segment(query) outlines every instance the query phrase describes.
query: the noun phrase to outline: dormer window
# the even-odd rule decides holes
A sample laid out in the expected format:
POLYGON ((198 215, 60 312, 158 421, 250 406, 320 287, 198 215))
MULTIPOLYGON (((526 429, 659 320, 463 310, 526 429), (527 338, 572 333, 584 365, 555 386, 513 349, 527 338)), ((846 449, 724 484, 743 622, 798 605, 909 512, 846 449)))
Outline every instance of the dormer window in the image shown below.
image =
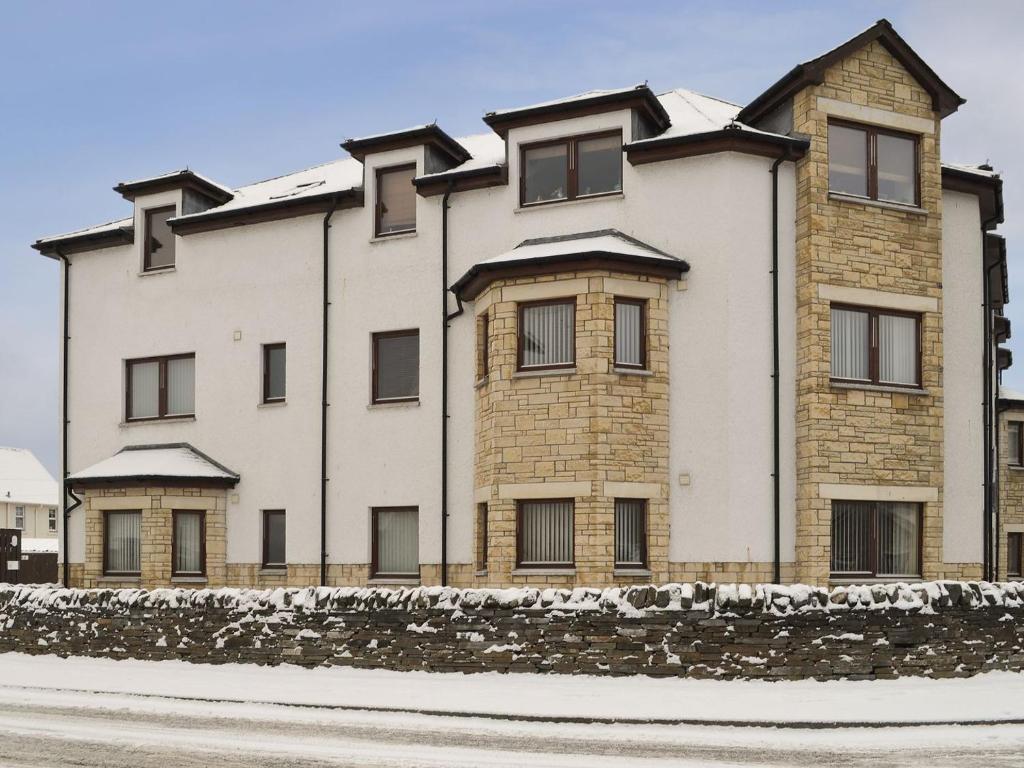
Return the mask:
POLYGON ((168 224, 168 220, 174 217, 176 210, 174 206, 150 209, 145 212, 144 271, 150 271, 170 268, 175 265, 175 238, 168 224))
POLYGON ((520 205, 525 206, 619 193, 622 189, 622 139, 620 130, 612 133, 593 134, 522 146, 521 154, 520 189, 520 205))
POLYGON ((415 165, 378 169, 376 179, 376 217, 375 236, 385 236, 408 232, 414 232, 416 228, 416 192, 413 182, 416 170, 415 165))

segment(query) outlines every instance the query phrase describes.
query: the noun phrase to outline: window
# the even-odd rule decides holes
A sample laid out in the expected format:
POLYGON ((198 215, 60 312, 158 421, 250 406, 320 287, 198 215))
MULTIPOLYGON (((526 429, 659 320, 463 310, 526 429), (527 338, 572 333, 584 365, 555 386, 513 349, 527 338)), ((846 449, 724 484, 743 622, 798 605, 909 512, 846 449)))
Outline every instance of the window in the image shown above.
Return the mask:
POLYGON ((418 531, 418 509, 414 507, 402 508, 373 508, 372 513, 372 577, 377 578, 419 578, 418 531))
POLYGON ((525 146, 521 149, 520 192, 520 205, 524 206, 585 197, 619 193, 622 189, 622 146, 621 131, 612 133, 575 137, 525 146))
POLYGON ((1007 576, 1019 578, 1022 576, 1022 564, 1024 564, 1024 533, 1018 532, 1012 532, 1007 534, 1007 576))
POLYGON ((286 535, 286 519, 284 510, 263 510, 263 544, 262 567, 269 568, 282 569, 286 567, 285 539, 286 535))
POLYGON ((866 126, 830 121, 828 129, 829 174, 829 190, 834 192, 872 199, 909 205, 919 205, 918 140, 916 136, 866 126))
POLYGON ((920 577, 921 505, 916 503, 888 502, 832 501, 831 557, 831 576, 840 578, 879 577, 920 577))
POLYGON ((646 367, 646 326, 645 317, 646 301, 616 297, 615 302, 615 367, 642 369, 646 367))
POLYGON ((414 164, 404 166, 377 170, 376 181, 375 235, 382 236, 414 231, 416 227, 416 192, 413 182, 416 169, 414 164))
POLYGON ((135 576, 140 575, 141 551, 141 511, 104 512, 104 575, 135 576))
POLYGON ((575 298, 519 304, 518 369, 549 369, 575 366, 575 298))
POLYGON ((920 316, 899 312, 832 305, 831 313, 831 376, 834 380, 862 382, 876 384, 913 387, 920 386, 920 316))
POLYGON ((267 403, 284 401, 286 389, 286 346, 283 342, 263 345, 263 402, 267 403))
POLYGON ((148 271, 168 268, 175 266, 175 238, 167 222, 175 216, 175 206, 147 210, 144 215, 146 235, 144 243, 144 271, 148 271))
POLYGON ((487 311, 480 315, 477 327, 478 337, 477 348, 478 346, 478 353, 477 376, 478 380, 484 379, 488 375, 489 369, 489 317, 487 311))
POLYGON ((1022 437, 1024 437, 1024 430, 1022 430, 1022 423, 1017 421, 1009 421, 1007 424, 1007 463, 1012 466, 1024 466, 1024 450, 1022 450, 1022 437))
POLYGON ((616 499, 614 508, 615 518, 615 569, 641 569, 647 567, 647 501, 642 499, 616 499))
POLYGON ((194 354, 147 358, 127 361, 127 376, 126 416, 128 420, 163 418, 194 415, 195 378, 194 373, 194 354))
POLYGON ((16 529, 20 530, 24 530, 25 526, 25 506, 15 506, 15 513, 14 524, 16 529))
POLYGON ((488 537, 488 503, 479 503, 477 506, 477 542, 476 551, 477 569, 480 571, 486 571, 488 566, 487 549, 488 537))
POLYGON ((419 365, 419 330, 406 330, 373 334, 373 346, 372 399, 374 403, 412 401, 418 400, 419 365))
POLYGON ((172 549, 172 576, 205 576, 205 513, 200 511, 173 510, 172 515, 173 528, 172 549))
POLYGON ((57 532, 57 510, 54 508, 48 508, 48 532, 57 532))
POLYGON ((573 500, 558 500, 520 501, 518 505, 517 536, 517 566, 525 568, 550 567, 574 567, 574 505, 573 500))

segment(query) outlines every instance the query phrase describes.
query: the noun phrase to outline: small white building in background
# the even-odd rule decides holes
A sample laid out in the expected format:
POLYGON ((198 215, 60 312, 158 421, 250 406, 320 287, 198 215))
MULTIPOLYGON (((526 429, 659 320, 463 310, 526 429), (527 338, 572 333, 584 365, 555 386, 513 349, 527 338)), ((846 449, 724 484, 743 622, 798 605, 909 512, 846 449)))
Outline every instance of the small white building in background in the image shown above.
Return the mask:
POLYGON ((7 447, 0 447, 0 528, 22 530, 24 539, 57 539, 58 483, 29 449, 7 447))

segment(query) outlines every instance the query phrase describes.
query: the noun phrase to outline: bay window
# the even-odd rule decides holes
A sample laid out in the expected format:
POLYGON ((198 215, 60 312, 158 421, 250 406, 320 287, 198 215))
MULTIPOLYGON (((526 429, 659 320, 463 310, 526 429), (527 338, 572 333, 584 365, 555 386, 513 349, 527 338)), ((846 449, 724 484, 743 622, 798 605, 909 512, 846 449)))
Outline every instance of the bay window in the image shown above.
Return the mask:
POLYGON ((517 512, 517 566, 523 568, 574 567, 574 502, 570 499, 551 500, 519 501, 517 512))
POLYGON ((521 150, 520 177, 520 205, 525 206, 622 192, 622 139, 620 130, 613 132, 566 138, 523 146, 521 150))
POLYGON ((614 331, 615 367, 643 369, 646 365, 646 324, 645 320, 646 302, 642 300, 615 297, 614 331))
POLYGON ((831 574, 833 578, 858 578, 867 577, 896 578, 919 578, 921 574, 920 556, 922 507, 919 503, 893 502, 832 501, 831 547, 831 574))
POLYGON ((192 353, 181 355, 154 357, 126 361, 126 420, 134 420, 168 418, 194 415, 195 377, 194 373, 195 357, 192 353))
POLYGON ((642 569, 647 567, 647 502, 643 499, 615 499, 614 506, 615 569, 642 569))
POLYGON ((172 576, 205 576, 205 513, 200 511, 182 510, 173 510, 172 515, 172 576))
POLYGON ((921 383, 920 374, 920 316, 896 311, 834 305, 831 309, 831 378, 838 381, 907 387, 919 387, 921 383))
POLYGON ((830 120, 828 128, 829 186, 831 192, 908 205, 919 205, 918 137, 912 135, 869 126, 830 120))
POLYGON ((418 509, 414 507, 385 507, 372 509, 372 578, 419 578, 418 532, 418 509))
POLYGON ((1022 575, 1022 565, 1024 565, 1024 533, 1020 532, 1012 532, 1007 534, 1007 577, 1019 579, 1022 575))
POLYGON ((1022 438, 1024 438, 1024 430, 1022 430, 1022 423, 1018 421, 1008 421, 1007 426, 1007 463, 1011 466, 1019 467, 1024 465, 1024 450, 1022 450, 1022 438))
POLYGON ((570 368, 575 365, 575 298, 524 303, 519 305, 518 366, 519 370, 570 368))
POLYGON ((103 571, 105 575, 118 576, 139 576, 141 569, 141 511, 109 511, 104 513, 104 552, 103 571))

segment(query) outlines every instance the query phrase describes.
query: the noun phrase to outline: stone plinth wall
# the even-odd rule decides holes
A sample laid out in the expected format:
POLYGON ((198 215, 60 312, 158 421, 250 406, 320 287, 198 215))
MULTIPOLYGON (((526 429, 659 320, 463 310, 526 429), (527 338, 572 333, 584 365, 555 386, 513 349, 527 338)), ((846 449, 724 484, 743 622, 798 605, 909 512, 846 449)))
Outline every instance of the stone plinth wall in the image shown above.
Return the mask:
POLYGON ((421 588, 400 590, 346 588, 286 590, 66 590, 25 587, 0 587, 0 651, 146 659, 178 659, 206 663, 296 664, 311 667, 334 665, 402 670, 580 673, 604 675, 638 674, 704 678, 816 679, 969 676, 986 670, 1024 670, 1024 583, 935 582, 922 584, 818 589, 804 586, 675 584, 623 588, 562 590, 421 588))

